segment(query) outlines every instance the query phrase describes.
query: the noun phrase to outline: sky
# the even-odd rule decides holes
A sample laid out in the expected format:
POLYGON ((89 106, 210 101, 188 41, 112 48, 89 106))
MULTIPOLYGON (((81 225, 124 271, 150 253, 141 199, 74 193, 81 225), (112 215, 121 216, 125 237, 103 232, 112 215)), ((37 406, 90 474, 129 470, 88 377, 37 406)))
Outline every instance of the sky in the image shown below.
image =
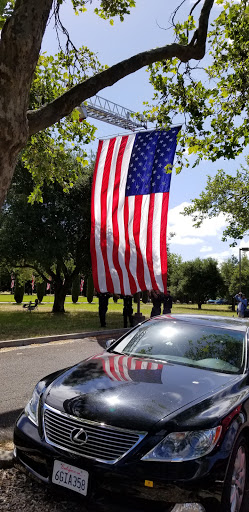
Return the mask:
MULTIPOLYGON (((93 12, 94 7, 98 4, 97 0, 89 4, 87 13, 75 17, 71 4, 71 0, 67 0, 61 11, 61 18, 69 33, 76 47, 86 46, 96 53, 101 63, 111 65, 129 57, 136 53, 173 42, 172 30, 168 27, 170 16, 177 3, 161 0, 137 0, 137 6, 122 24, 118 19, 112 27, 109 22, 98 18, 93 12)), ((168 233, 176 233, 169 241, 170 251, 181 255, 184 261, 199 258, 213 257, 217 259, 219 263, 225 260, 233 254, 238 257, 240 248, 249 246, 249 238, 242 239, 235 248, 230 247, 232 240, 225 242, 221 241, 223 231, 226 226, 226 220, 224 215, 211 219, 205 220, 200 228, 194 228, 191 218, 182 215, 183 208, 187 205, 204 190, 207 180, 207 175, 214 176, 217 169, 222 169, 226 172, 234 172, 244 161, 244 157, 240 156, 236 161, 202 162, 197 168, 191 168, 191 158, 189 169, 184 169, 179 175, 172 174, 168 218, 168 233)), ((117 82, 118 83, 99 92, 98 95, 134 111, 144 111, 143 102, 152 100, 153 94, 153 89, 149 82, 149 74, 143 69, 117 82)), ((98 139, 119 134, 126 134, 125 130, 103 122, 88 117, 88 121, 97 127, 96 140, 91 146, 92 151, 97 152, 98 139)), ((58 44, 52 20, 47 29, 44 40, 42 50, 54 55, 58 50, 58 44)), ((180 11, 180 17, 186 18, 194 2, 190 0, 186 0, 180 11)), ((213 15, 218 15, 219 7, 215 6, 213 15)))

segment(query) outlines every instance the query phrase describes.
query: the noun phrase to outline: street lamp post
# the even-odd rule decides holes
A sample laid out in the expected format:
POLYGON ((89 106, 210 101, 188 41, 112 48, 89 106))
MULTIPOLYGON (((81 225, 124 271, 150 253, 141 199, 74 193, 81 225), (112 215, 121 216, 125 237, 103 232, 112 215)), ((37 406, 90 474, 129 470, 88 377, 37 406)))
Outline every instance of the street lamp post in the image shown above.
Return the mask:
POLYGON ((249 247, 243 247, 245 248, 240 248, 239 251, 239 285, 240 285, 239 287, 239 291, 241 291, 241 251, 247 252, 249 251, 249 247))

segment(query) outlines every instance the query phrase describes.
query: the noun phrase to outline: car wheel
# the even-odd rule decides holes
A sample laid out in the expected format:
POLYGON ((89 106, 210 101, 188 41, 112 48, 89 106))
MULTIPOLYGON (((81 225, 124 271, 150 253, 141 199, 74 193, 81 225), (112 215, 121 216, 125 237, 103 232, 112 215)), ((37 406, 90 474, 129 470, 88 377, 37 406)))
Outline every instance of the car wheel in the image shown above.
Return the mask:
POLYGON ((221 509, 224 512, 244 512, 245 510, 246 493, 248 478, 248 451, 247 442, 244 436, 240 436, 237 441, 234 447, 224 485, 224 491, 221 509))

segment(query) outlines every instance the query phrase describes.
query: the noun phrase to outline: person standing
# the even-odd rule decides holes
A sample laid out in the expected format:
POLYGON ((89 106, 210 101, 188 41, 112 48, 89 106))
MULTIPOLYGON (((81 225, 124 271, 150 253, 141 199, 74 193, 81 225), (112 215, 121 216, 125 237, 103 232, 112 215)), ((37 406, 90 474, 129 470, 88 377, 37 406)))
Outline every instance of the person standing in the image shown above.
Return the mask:
POLYGON ((236 296, 235 294, 235 298, 238 302, 237 312, 239 318, 244 318, 245 314, 245 311, 247 307, 247 300, 244 294, 241 293, 243 292, 239 292, 236 296))
POLYGON ((158 290, 151 290, 150 295, 151 300, 153 305, 150 316, 153 317, 161 314, 162 295, 160 291, 158 290))
POLYGON ((133 316, 132 300, 132 296, 123 296, 123 310, 124 324, 124 328, 127 328, 127 321, 129 318, 130 327, 133 327, 133 316))
POLYGON ((171 312, 173 301, 169 290, 167 290, 167 292, 163 297, 163 314, 170 314, 171 312))
POLYGON ((101 327, 106 327, 106 313, 108 309, 108 303, 110 295, 109 293, 97 293, 97 296, 99 300, 99 315, 100 323, 101 327))

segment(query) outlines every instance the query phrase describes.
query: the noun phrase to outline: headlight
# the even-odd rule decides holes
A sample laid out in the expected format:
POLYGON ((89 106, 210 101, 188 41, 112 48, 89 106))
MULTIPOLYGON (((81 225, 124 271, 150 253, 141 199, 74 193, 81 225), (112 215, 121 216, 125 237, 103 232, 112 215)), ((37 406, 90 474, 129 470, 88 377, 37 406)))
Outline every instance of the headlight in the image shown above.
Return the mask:
POLYGON ((165 438, 141 459, 145 461, 163 461, 178 462, 196 459, 201 457, 210 453, 217 443, 220 437, 222 427, 220 426, 208 430, 184 432, 174 432, 167 435, 165 438))
POLYGON ((38 426, 38 413, 39 401, 42 393, 44 389, 44 382, 40 381, 35 387, 32 396, 30 400, 27 404, 25 408, 25 412, 28 417, 34 424, 38 426))

